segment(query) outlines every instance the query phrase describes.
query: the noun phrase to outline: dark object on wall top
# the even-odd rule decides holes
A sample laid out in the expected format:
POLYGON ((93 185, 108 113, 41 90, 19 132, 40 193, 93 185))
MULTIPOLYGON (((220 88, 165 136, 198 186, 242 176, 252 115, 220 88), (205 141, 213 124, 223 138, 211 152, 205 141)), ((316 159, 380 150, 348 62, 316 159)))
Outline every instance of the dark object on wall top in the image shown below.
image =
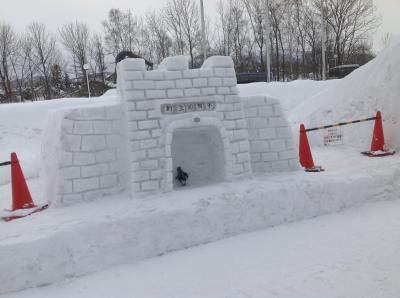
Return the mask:
MULTIPOLYGON (((118 54, 116 57, 116 61, 115 59, 116 64, 125 59, 126 58, 143 58, 135 54, 130 51, 123 51, 119 53, 118 54)), ((154 64, 151 62, 145 59, 144 58, 146 66, 152 69, 154 64)))
POLYGON ((121 52, 117 54, 115 61, 115 72, 107 78, 107 80, 116 83, 117 81, 116 65, 121 61, 127 58, 137 58, 144 59, 145 61, 145 65, 146 65, 148 70, 152 70, 154 65, 153 63, 135 54, 130 51, 121 51, 121 52))

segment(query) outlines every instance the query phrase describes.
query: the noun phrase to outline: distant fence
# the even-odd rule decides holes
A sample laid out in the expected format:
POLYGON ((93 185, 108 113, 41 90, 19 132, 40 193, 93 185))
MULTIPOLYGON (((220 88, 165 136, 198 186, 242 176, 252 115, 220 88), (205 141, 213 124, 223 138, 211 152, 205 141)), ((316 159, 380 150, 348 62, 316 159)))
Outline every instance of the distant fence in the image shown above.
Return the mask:
POLYGON ((254 73, 237 73, 236 78, 237 76, 237 83, 240 84, 245 84, 257 82, 266 82, 267 80, 267 72, 256 72, 254 73))

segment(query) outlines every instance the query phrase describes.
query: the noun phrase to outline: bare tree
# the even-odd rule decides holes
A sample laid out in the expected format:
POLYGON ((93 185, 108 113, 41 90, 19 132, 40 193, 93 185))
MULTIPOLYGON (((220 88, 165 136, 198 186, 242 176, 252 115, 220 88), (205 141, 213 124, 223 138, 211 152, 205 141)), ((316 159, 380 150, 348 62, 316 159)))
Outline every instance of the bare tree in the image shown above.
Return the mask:
POLYGON ((306 57, 306 45, 307 47, 306 38, 307 31, 306 22, 306 4, 304 0, 292 0, 294 7, 294 32, 297 43, 296 55, 297 57, 297 75, 305 73, 306 57), (301 51, 301 71, 300 71, 298 51, 301 51))
POLYGON ((60 34, 62 42, 65 47, 69 52, 72 58, 73 63, 77 78, 81 77, 82 84, 87 87, 85 76, 85 71, 84 66, 88 61, 88 54, 89 48, 90 34, 88 26, 84 23, 82 23, 77 21, 73 23, 68 23, 63 26, 60 31, 60 34))
POLYGON ((17 44, 18 49, 16 50, 14 55, 12 55, 10 60, 11 62, 12 69, 14 76, 14 81, 17 85, 18 92, 20 101, 22 101, 24 97, 24 90, 26 79, 27 79, 28 71, 29 56, 25 54, 24 50, 24 46, 25 40, 23 36, 18 37, 17 44))
POLYGON ((313 6, 306 6, 305 11, 305 15, 306 41, 309 48, 311 52, 311 58, 309 62, 311 68, 311 72, 314 73, 314 79, 318 78, 320 71, 320 67, 322 55, 320 54, 322 46, 321 39, 321 26, 320 17, 313 6))
POLYGON ((102 79, 103 83, 105 83, 105 73, 106 67, 105 56, 105 49, 103 37, 99 34, 94 34, 91 39, 90 44, 89 51, 92 61, 94 61, 94 63, 95 67, 94 72, 96 76, 97 71, 98 71, 102 79))
POLYGON ((187 46, 188 46, 189 54, 191 58, 191 66, 194 67, 194 58, 195 54, 194 53, 195 47, 198 46, 201 39, 199 19, 199 10, 196 4, 193 0, 180 0, 181 4, 181 9, 183 24, 183 29, 186 42, 187 46))
POLYGON ((263 0, 243 0, 244 3, 249 16, 249 18, 253 34, 253 38, 259 49, 259 56, 261 68, 264 72, 266 70, 266 66, 264 63, 264 49, 266 36, 265 23, 266 14, 268 13, 266 5, 268 4, 263 0))
POLYGON ((137 42, 136 49, 138 55, 150 61, 154 60, 155 53, 156 51, 153 45, 153 42, 152 33, 146 25, 145 22, 146 19, 144 17, 140 17, 139 19, 138 17, 139 23, 137 30, 137 42))
POLYGON ((237 0, 233 0, 230 4, 230 14, 231 14, 233 30, 232 34, 233 40, 233 57, 236 64, 238 70, 245 71, 247 67, 247 63, 250 57, 251 53, 251 43, 250 39, 251 37, 248 33, 250 29, 249 26, 249 22, 246 14, 245 13, 245 9, 242 1, 237 0))
POLYGON ((14 94, 12 88, 11 81, 12 77, 11 70, 12 59, 16 54, 18 46, 18 40, 17 35, 11 26, 5 23, 0 23, 0 78, 2 86, 4 90, 5 99, 8 101, 14 100, 14 94))
POLYGON ((175 54, 184 55, 186 46, 185 41, 183 25, 183 19, 181 13, 181 4, 182 0, 172 0, 168 2, 164 12, 165 21, 167 25, 168 30, 173 37, 173 46, 175 54))
POLYGON ((154 11, 152 12, 147 12, 146 17, 147 27, 150 33, 150 41, 152 45, 155 49, 155 58, 158 63, 171 54, 172 41, 167 32, 166 27, 166 22, 164 18, 159 14, 154 11))
POLYGON ((278 81, 280 80, 283 73, 284 66, 285 62, 284 60, 285 54, 282 41, 282 33, 283 11, 284 11, 283 6, 284 4, 282 0, 271 0, 270 3, 270 12, 271 18, 272 34, 273 42, 270 43, 273 45, 273 51, 275 55, 275 74, 278 81), (281 56, 283 61, 281 62, 281 56))
POLYGON ((108 19, 102 22, 105 32, 105 41, 108 48, 111 54, 115 57, 120 52, 125 50, 135 52, 138 43, 137 34, 139 26, 137 17, 133 15, 130 9, 124 12, 118 9, 111 9, 108 14, 108 19))
POLYGON ((35 100, 37 97, 35 90, 35 88, 34 77, 36 73, 35 66, 33 59, 33 47, 30 41, 29 34, 25 34, 21 39, 21 52, 23 56, 27 59, 27 79, 26 77, 28 88, 28 98, 35 100))
POLYGON ((232 0, 230 0, 226 3, 224 0, 219 0, 217 12, 218 12, 217 23, 218 37, 219 41, 217 42, 218 50, 218 54, 225 55, 229 56, 231 53, 233 41, 233 30, 234 32, 231 10, 231 6, 232 0))
POLYGON ((315 5, 321 12, 325 10, 326 21, 332 32, 333 45, 334 51, 338 56, 338 64, 347 63, 349 58, 353 53, 354 49, 358 47, 365 42, 380 24, 380 20, 376 12, 376 8, 371 0, 315 0, 315 5))
MULTIPOLYGON (((130 51, 156 63, 173 54, 190 55, 192 68, 198 66, 202 61, 200 47, 200 19, 197 0, 168 0, 165 7, 142 16, 136 15, 129 10, 110 9, 106 20, 102 22, 104 29, 104 36, 97 34, 92 36, 87 25, 79 22, 69 23, 60 28, 60 40, 72 58, 64 60, 56 47, 56 39, 48 31, 45 25, 35 22, 30 24, 22 34, 15 32, 11 26, 0 22, 0 86, 2 93, 2 100, 13 101, 19 98, 37 98, 41 96, 48 98, 63 94, 60 89, 74 91, 76 87, 69 77, 69 72, 73 78, 71 69, 75 71, 75 78, 82 78, 82 83, 86 87, 84 64, 89 63, 95 76, 100 75, 105 82, 106 60, 122 51, 130 51), (65 67, 65 60, 69 65, 65 67)), ((325 16, 327 39, 326 43, 328 62, 334 59, 336 64, 351 63, 363 64, 373 57, 371 35, 380 23, 380 19, 372 0, 268 0, 270 7, 266 7, 267 0, 219 0, 217 11, 217 19, 213 22, 207 22, 208 53, 232 56, 237 72, 258 71, 265 69, 265 51, 268 40, 270 45, 272 72, 277 80, 295 79, 302 75, 319 79, 322 70, 321 39, 322 26, 321 17, 325 16), (271 29, 268 36, 265 20, 268 12, 271 29)))
POLYGON ((56 42, 55 38, 48 31, 45 25, 41 23, 33 22, 28 27, 28 42, 31 43, 32 48, 31 51, 31 56, 35 69, 44 81, 45 93, 45 98, 49 100, 52 96, 51 83, 51 67, 57 57, 56 42))

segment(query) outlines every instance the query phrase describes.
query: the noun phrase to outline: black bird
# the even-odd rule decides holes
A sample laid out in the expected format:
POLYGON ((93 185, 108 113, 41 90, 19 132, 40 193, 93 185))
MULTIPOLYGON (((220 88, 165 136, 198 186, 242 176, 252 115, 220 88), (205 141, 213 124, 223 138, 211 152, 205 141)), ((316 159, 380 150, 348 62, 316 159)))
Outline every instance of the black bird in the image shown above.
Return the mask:
POLYGON ((188 179, 189 175, 185 172, 183 171, 181 167, 177 167, 177 174, 175 179, 180 182, 181 186, 185 186, 186 184, 186 180, 188 179))

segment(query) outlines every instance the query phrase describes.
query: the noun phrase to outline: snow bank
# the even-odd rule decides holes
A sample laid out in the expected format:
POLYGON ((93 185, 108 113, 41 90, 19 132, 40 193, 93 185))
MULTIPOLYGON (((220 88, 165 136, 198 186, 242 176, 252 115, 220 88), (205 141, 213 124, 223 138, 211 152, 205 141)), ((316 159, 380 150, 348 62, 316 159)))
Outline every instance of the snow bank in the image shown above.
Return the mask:
POLYGON ((339 81, 339 80, 318 81, 308 80, 297 80, 290 82, 273 82, 269 83, 263 82, 247 84, 242 84, 238 85, 239 93, 240 95, 245 97, 252 96, 266 96, 278 99, 287 115, 289 116, 292 110, 301 103, 329 88, 334 88, 339 81))
MULTIPOLYGON (((391 198, 400 191, 399 169, 400 158, 396 156, 386 159, 374 160, 362 158, 357 152, 348 151, 337 153, 330 163, 324 163, 327 168, 332 170, 317 176, 301 172, 266 176, 234 183, 228 183, 196 189, 187 189, 159 196, 150 197, 146 200, 107 199, 93 203, 76 205, 66 208, 53 208, 41 213, 9 223, 0 223, 1 234, 0 239, 0 273, 0 294, 46 284, 98 271, 115 265, 131 263, 151 257, 213 241, 233 235, 334 212, 372 200, 381 200, 391 198), (25 230, 29 224, 29 233, 25 230)), ((335 155, 331 151, 328 156, 335 155)))
MULTIPOLYGON (((334 88, 330 88, 306 101, 293 110, 290 116, 290 119, 296 126, 303 121, 308 127, 313 126, 317 126, 375 116, 377 110, 381 110, 383 119, 387 145, 400 149, 400 138, 398 132, 400 129, 400 71, 400 39, 397 38, 392 40, 388 46, 373 60, 364 66, 358 69, 345 78, 339 81, 334 88)), ((349 145, 366 149, 369 147, 371 140, 373 123, 363 123, 344 128, 344 142, 349 145)))

